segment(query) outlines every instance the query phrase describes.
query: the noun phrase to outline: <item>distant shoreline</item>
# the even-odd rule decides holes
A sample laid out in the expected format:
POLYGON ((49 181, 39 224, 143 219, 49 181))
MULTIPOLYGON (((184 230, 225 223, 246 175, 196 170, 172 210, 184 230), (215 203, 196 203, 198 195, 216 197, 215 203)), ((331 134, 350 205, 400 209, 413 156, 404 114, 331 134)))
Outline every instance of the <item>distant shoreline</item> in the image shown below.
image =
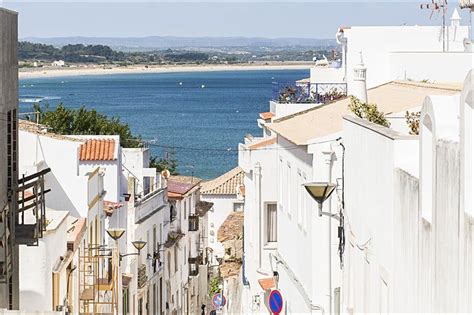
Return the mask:
POLYGON ((310 69, 313 63, 279 63, 277 64, 249 64, 227 65, 194 65, 160 66, 152 66, 146 67, 143 65, 139 65, 128 67, 117 67, 109 68, 97 67, 55 68, 51 67, 45 68, 19 68, 19 79, 33 79, 58 77, 81 76, 98 75, 121 74, 161 73, 189 72, 224 71, 266 70, 291 70, 310 69))

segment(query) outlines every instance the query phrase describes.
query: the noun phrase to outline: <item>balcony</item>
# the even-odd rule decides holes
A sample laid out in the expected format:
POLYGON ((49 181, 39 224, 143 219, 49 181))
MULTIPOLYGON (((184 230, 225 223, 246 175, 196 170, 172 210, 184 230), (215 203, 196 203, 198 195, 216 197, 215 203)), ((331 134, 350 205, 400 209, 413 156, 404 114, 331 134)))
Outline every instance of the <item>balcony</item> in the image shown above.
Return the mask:
POLYGON ((138 288, 143 288, 145 285, 147 281, 146 265, 144 264, 140 264, 138 267, 138 288))
POLYGON ((197 276, 199 273, 199 265, 202 264, 202 256, 199 256, 195 257, 190 257, 188 258, 189 270, 189 276, 197 276))
POLYGON ((189 225, 188 230, 191 231, 198 231, 199 229, 199 216, 195 215, 190 215, 188 219, 189 225))
MULTIPOLYGON (((295 83, 283 83, 273 82, 272 93, 272 101, 278 104, 324 104, 343 98, 347 96, 347 83, 311 83, 307 82, 295 83)), ((272 110, 276 114, 276 113, 272 110)))
POLYGON ((135 206, 135 223, 138 224, 144 221, 155 213, 160 210, 166 206, 166 197, 164 189, 159 188, 149 193, 143 197, 136 200, 134 204, 135 206))
POLYGON ((168 248, 172 247, 175 244, 184 236, 184 233, 182 233, 181 226, 181 221, 178 219, 174 219, 174 220, 170 222, 168 234, 168 237, 164 244, 165 247, 168 248))
POLYGON ((15 240, 17 244, 32 246, 38 245, 38 239, 43 237, 43 232, 46 231, 47 226, 45 200, 45 194, 51 190, 44 189, 44 176, 51 170, 48 168, 26 177, 24 176, 18 180, 18 186, 17 190, 18 194, 18 214, 15 226, 15 240))

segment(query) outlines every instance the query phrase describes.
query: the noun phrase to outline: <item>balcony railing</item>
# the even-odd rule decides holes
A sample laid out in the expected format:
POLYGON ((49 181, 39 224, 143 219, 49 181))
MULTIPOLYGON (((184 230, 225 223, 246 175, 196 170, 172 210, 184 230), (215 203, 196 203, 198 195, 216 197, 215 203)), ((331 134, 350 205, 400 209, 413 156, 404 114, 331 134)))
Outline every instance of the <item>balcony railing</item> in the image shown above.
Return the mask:
POLYGON ((199 265, 202 264, 202 256, 199 256, 195 257, 190 257, 188 258, 189 270, 189 276, 197 276, 199 273, 199 265))
POLYGON ((347 83, 297 83, 293 82, 291 83, 283 83, 273 82, 272 95, 272 101, 282 104, 324 104, 343 98, 347 96, 347 83))
POLYGON ((157 211, 165 207, 166 203, 165 196, 165 190, 160 188, 146 195, 142 198, 135 201, 135 223, 139 223, 145 220, 157 211))
POLYGON ((138 286, 139 288, 143 288, 145 285, 147 281, 146 265, 144 264, 140 264, 138 267, 138 286))
POLYGON ((45 201, 45 193, 49 192, 49 189, 45 190, 44 186, 45 182, 44 177, 51 170, 48 168, 26 177, 24 176, 18 180, 18 186, 17 190, 18 196, 18 213, 15 226, 15 239, 16 243, 30 246, 34 246, 38 245, 38 239, 43 237, 43 232, 46 231, 47 223, 45 201))
POLYGON ((199 229, 199 216, 197 215, 190 215, 188 219, 189 225, 188 231, 198 231, 199 229))

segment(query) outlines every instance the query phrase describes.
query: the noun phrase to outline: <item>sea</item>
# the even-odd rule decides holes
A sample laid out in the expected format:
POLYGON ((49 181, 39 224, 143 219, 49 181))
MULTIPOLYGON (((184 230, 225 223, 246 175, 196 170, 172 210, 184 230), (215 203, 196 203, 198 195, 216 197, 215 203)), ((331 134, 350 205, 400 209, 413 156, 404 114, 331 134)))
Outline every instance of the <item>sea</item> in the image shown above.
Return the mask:
POLYGON ((272 90, 272 82, 292 82, 309 76, 309 70, 247 70, 241 71, 196 72, 96 75, 25 79, 20 80, 20 113, 31 112, 35 102, 55 108, 60 103, 69 108, 78 108, 83 105, 111 117, 119 117, 121 121, 128 124, 134 134, 139 135, 146 141, 153 155, 168 158, 174 155, 178 162, 179 174, 196 176, 206 180, 214 178, 237 166, 238 160, 238 145, 248 133, 260 137, 261 132, 256 123, 260 112, 268 111, 272 90))

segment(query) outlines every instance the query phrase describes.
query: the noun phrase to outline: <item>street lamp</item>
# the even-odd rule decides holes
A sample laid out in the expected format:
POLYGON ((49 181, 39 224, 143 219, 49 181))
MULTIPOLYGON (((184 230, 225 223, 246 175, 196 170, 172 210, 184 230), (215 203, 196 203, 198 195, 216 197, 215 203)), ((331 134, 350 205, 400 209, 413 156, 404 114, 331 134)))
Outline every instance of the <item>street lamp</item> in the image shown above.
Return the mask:
POLYGON ((132 245, 138 250, 139 253, 140 251, 140 250, 144 248, 144 247, 147 243, 144 241, 132 241, 132 245))
POLYGON ((332 314, 332 274, 331 239, 331 219, 335 219, 340 220, 340 217, 338 215, 327 212, 323 212, 322 209, 323 203, 329 198, 336 188, 336 184, 331 183, 327 182, 313 182, 304 184, 305 189, 318 204, 319 216, 325 215, 329 217, 328 222, 328 234, 329 232, 328 238, 329 242, 328 251, 329 251, 328 256, 328 271, 329 305, 329 314, 332 314))
POLYGON ((117 241, 122 237, 125 232, 125 229, 121 228, 109 228, 111 229, 107 229, 106 231, 109 236, 116 241, 117 241))
POLYGON ((336 184, 331 183, 327 182, 314 182, 310 183, 303 184, 307 191, 311 196, 318 204, 319 216, 326 215, 333 218, 340 219, 338 215, 322 211, 322 206, 324 202, 329 198, 336 188, 336 184))

